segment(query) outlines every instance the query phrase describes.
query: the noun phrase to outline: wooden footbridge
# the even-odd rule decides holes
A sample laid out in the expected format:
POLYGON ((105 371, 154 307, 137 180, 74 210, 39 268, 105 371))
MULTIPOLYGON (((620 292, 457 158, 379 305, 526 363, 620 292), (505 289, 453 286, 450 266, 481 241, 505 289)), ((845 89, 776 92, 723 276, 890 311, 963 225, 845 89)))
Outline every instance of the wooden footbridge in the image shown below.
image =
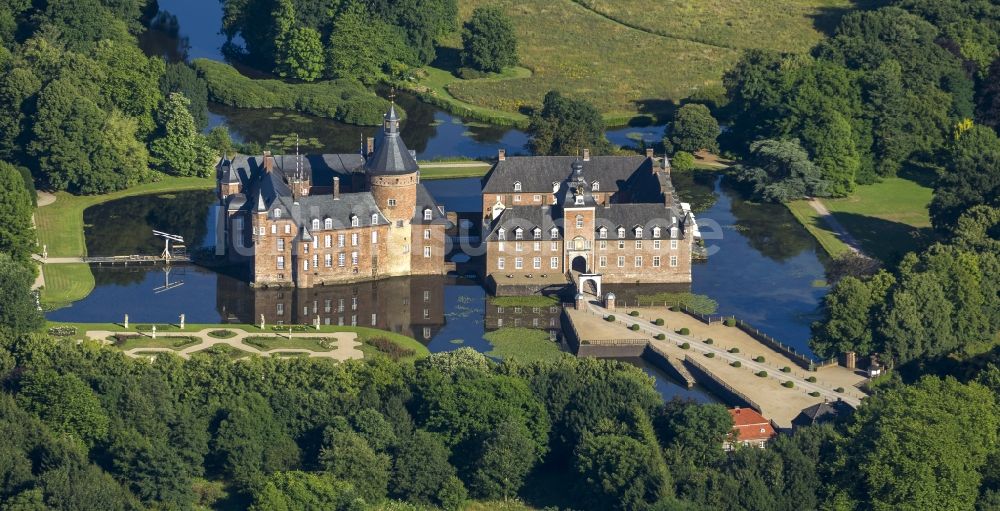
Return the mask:
POLYGON ((45 264, 58 264, 91 263, 101 265, 108 264, 112 265, 147 264, 158 264, 187 263, 191 262, 191 258, 187 252, 183 237, 154 230, 153 235, 164 238, 165 242, 164 250, 158 255, 123 255, 101 256, 69 257, 59 257, 49 258, 43 250, 43 256, 33 256, 38 261, 45 264))

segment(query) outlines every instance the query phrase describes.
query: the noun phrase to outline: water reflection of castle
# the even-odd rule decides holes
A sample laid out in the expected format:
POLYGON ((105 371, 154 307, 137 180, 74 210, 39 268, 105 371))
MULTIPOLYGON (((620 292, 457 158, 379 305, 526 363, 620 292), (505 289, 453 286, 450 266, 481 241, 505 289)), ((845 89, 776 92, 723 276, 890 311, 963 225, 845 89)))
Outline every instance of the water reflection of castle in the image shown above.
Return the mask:
POLYGON ((217 309, 225 322, 259 324, 261 317, 270 325, 313 324, 317 317, 322 325, 357 326, 387 330, 413 337, 426 343, 444 326, 444 289, 447 278, 439 276, 415 276, 394 278, 343 285, 272 289, 253 288, 243 281, 231 278, 218 278, 217 309))

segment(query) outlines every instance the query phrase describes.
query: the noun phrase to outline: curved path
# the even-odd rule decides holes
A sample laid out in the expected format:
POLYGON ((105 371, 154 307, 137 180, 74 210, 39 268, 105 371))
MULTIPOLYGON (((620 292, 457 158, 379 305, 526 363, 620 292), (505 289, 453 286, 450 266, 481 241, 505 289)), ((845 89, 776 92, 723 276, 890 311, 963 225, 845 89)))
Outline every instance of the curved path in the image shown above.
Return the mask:
MULTIPOLYGON (((276 332, 272 333, 255 332, 251 333, 241 329, 229 328, 208 328, 196 332, 172 331, 158 333, 157 340, 175 337, 196 338, 201 339, 200 343, 179 350, 163 347, 141 347, 125 350, 125 354, 134 357, 138 357, 150 352, 167 352, 176 354, 182 358, 187 359, 194 353, 202 351, 217 345, 224 345, 256 355, 268 357, 278 353, 306 353, 311 358, 326 358, 340 361, 363 358, 363 354, 358 347, 362 344, 357 339, 357 334, 353 332, 321 333, 292 333, 290 338, 322 338, 336 341, 335 346, 328 351, 317 351, 301 348, 276 348, 266 351, 242 342, 249 337, 272 337, 276 340, 288 340, 289 334, 276 332), (219 330, 228 330, 234 332, 235 336, 223 339, 209 336, 207 333, 219 330)), ((85 332, 88 338, 108 343, 107 338, 123 332, 115 332, 98 330, 85 332)), ((151 339, 151 332, 134 332, 151 339)))
MULTIPOLYGON (((671 341, 675 346, 687 342, 690 346, 690 351, 698 354, 714 353, 714 357, 730 362, 739 361, 743 367, 753 372, 766 371, 769 378, 779 381, 793 381, 796 387, 807 392, 819 392, 821 397, 834 401, 840 399, 856 408, 861 402, 860 392, 854 389, 849 393, 838 393, 834 389, 823 385, 819 382, 810 382, 793 372, 774 374, 774 367, 759 363, 742 353, 731 353, 722 347, 694 341, 692 338, 679 335, 664 327, 660 327, 646 320, 626 315, 616 315, 616 321, 628 328, 637 323, 641 331, 653 336, 660 334, 665 335, 666 341, 650 341, 655 344, 671 341)), ((591 312, 603 317, 614 312, 589 301, 588 307, 591 312)))
POLYGON ((838 239, 850 248, 855 254, 864 255, 859 241, 845 228, 819 199, 815 198, 808 199, 809 205, 817 212, 824 223, 837 235, 838 239))

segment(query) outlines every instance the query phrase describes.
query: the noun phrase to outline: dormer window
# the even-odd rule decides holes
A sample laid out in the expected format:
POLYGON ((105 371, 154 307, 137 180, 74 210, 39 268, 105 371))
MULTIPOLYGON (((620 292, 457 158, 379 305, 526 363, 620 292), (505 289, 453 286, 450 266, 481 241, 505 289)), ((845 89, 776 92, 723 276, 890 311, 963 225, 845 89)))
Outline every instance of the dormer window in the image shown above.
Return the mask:
POLYGON ((558 228, 554 227, 550 230, 550 238, 553 239, 557 239, 558 237, 558 228))
POLYGON ((517 181, 516 181, 513 186, 514 192, 520 192, 522 191, 522 187, 521 182, 517 181))
POLYGON ((320 221, 317 219, 313 219, 311 223, 313 232, 314 231, 316 231, 320 229, 320 221))
POLYGON ((431 221, 432 219, 432 210, 429 208, 425 208, 423 212, 423 217, 424 221, 431 221))
POLYGON ((325 218, 324 221, 324 228, 327 230, 331 230, 333 227, 333 220, 330 218, 325 218))
POLYGON ((661 230, 659 226, 654 226, 652 230, 652 234, 653 238, 660 238, 661 234, 661 230))
POLYGON ((376 214, 372 214, 371 219, 371 224, 373 225, 377 225, 378 223, 378 215, 376 214))
POLYGON ((679 229, 676 227, 672 227, 671 230, 670 236, 675 239, 680 237, 679 236, 679 229))
POLYGON ((596 181, 592 183, 592 191, 596 191, 595 192, 600 190, 600 187, 599 182, 596 181))
POLYGON ((537 239, 535 240, 541 239, 541 229, 536 227, 533 231, 533 239, 537 239))
POLYGON ((282 213, 280 208, 277 208, 273 210, 273 214, 274 218, 281 218, 281 213, 282 213))
POLYGON ((502 241, 506 239, 505 233, 505 229, 501 228, 498 231, 498 240, 500 240, 502 241))
POLYGON ((624 238, 625 236, 625 230, 623 227, 619 227, 617 230, 617 234, 618 238, 624 238))
POLYGON ((584 205, 584 196, 581 194, 577 194, 575 197, 575 205, 584 205))
POLYGON ((607 228, 602 226, 599 230, 599 238, 604 239, 608 238, 607 237, 607 228))
POLYGON ((522 240, 523 238, 523 229, 519 227, 515 229, 515 239, 518 240, 522 240))
POLYGON ((643 228, 641 227, 636 227, 635 230, 635 234, 636 238, 641 238, 643 234, 643 228))
POLYGON ((356 215, 351 215, 350 219, 351 225, 351 227, 358 227, 360 224, 359 217, 356 215))

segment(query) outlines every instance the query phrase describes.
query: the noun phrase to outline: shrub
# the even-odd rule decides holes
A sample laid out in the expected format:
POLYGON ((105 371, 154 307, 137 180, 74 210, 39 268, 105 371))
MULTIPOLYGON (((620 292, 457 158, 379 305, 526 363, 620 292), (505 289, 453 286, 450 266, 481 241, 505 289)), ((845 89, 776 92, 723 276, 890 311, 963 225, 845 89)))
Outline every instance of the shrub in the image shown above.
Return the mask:
POLYGON ((606 315, 604 319, 609 322, 614 322, 615 320, 615 316, 613 315, 606 315))
POLYGON ((686 350, 690 349, 690 344, 686 342, 685 342, 680 345, 680 347, 681 349, 686 350))
POLYGON ((767 377, 768 375, 767 371, 763 371, 763 370, 756 373, 756 376, 763 378, 763 377, 767 377))
POLYGON ((659 326, 663 326, 665 323, 663 319, 661 318, 657 318, 654 322, 655 325, 659 326))
POLYGON ((688 328, 684 327, 677 330, 676 331, 677 334, 681 335, 685 335, 685 336, 690 334, 690 330, 688 328))
POLYGON ((116 345, 120 346, 130 339, 140 338, 140 336, 136 334, 123 334, 119 333, 113 335, 114 341, 116 345))
POLYGON ((729 353, 734 353, 732 354, 740 353, 740 349, 737 347, 733 347, 728 350, 729 353))
POLYGON ((821 395, 820 392, 816 391, 813 391, 808 394, 812 397, 818 397, 821 395))
POLYGON ((794 382, 790 381, 786 381, 782 383, 782 387, 783 386, 787 388, 793 388, 794 386, 794 382))
POLYGON ((807 381, 811 383, 815 383, 817 380, 818 379, 814 376, 809 376, 807 379, 807 381))
POLYGON ((735 361, 730 364, 730 365, 735 368, 740 368, 742 365, 740 361, 735 361))
POLYGON ((708 358, 713 358, 715 357, 715 353, 713 352, 709 352, 704 354, 704 356, 708 358))
POLYGON ((214 338, 225 339, 231 338, 236 336, 236 333, 230 330, 220 329, 222 330, 213 330, 207 333, 209 336, 214 338))
POLYGON ((637 317, 640 315, 639 311, 633 310, 633 311, 628 312, 629 316, 635 317, 637 317))
POLYGON ((785 366, 781 368, 781 371, 785 373, 789 373, 791 372, 791 368, 789 366, 785 366))
POLYGON ((665 334, 661 333, 659 334, 658 334, 654 337, 658 340, 665 340, 666 337, 665 334))
POLYGON ((842 387, 837 387, 837 388, 833 390, 838 393, 843 393, 845 389, 842 387))
POLYGON ((48 333, 51 335, 61 337, 72 336, 77 334, 77 328, 73 326, 64 325, 62 326, 55 326, 48 329, 48 333))
POLYGON ((640 328, 641 327, 637 324, 634 324, 630 326, 630 329, 634 331, 638 331, 640 328))
POLYGON ((758 356, 754 358, 755 363, 756 362, 761 363, 765 362, 765 357, 761 356, 758 356))
POLYGON ((708 338, 703 341, 706 344, 710 345, 714 344, 714 340, 712 338, 708 338))
POLYGON ((736 320, 733 318, 727 318, 723 321, 724 325, 728 327, 732 327, 736 326, 736 320))
POLYGON ((391 359, 395 361, 414 355, 415 351, 401 346, 384 337, 372 337, 367 340, 367 343, 371 345, 381 352, 385 354, 391 359))

